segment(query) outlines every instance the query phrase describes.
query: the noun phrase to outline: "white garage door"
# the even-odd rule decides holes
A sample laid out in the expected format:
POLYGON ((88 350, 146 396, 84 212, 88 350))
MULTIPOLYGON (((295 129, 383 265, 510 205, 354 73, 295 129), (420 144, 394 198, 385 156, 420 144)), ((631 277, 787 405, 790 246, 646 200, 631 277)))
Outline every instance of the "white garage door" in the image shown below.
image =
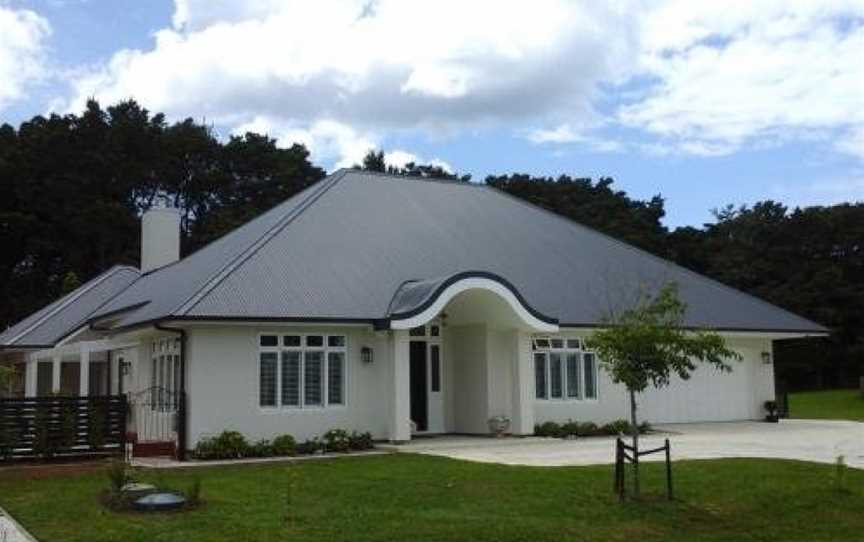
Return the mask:
POLYGON ((756 418, 754 406, 755 402, 753 381, 754 375, 752 360, 746 359, 739 363, 733 363, 733 372, 723 373, 710 366, 699 365, 689 380, 683 381, 675 376, 669 386, 660 390, 650 389, 637 399, 640 409, 639 415, 641 419, 656 423, 665 423, 744 420, 756 418))

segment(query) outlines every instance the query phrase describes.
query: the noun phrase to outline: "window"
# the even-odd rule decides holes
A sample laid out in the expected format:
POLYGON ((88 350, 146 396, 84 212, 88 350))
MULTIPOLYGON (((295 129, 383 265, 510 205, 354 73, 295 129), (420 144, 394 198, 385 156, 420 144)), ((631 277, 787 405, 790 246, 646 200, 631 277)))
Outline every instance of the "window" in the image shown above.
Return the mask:
POLYGON ((545 400, 577 400, 597 398, 597 376, 596 357, 594 353, 583 351, 584 343, 579 339, 571 339, 542 337, 533 339, 535 374, 535 398, 545 400))
POLYGON ((319 408, 331 405, 346 405, 346 362, 347 352, 346 335, 282 335, 261 335, 259 342, 261 346, 259 373, 259 405, 263 408, 319 408))
POLYGON ((409 331, 409 336, 416 337, 421 337, 425 336, 426 333, 425 326, 417 326, 419 327, 411 328, 409 331))
POLYGON ((595 355, 591 353, 585 353, 583 357, 585 380, 585 398, 595 399, 597 396, 596 373, 596 364, 595 355))
POLYGON ((260 362, 259 403, 261 407, 272 407, 276 406, 277 385, 277 366, 276 362, 277 356, 275 352, 262 352, 260 355, 260 362))
POLYGON ((563 375, 561 353, 553 353, 549 355, 550 371, 550 396, 553 398, 559 399, 563 397, 563 375))
POLYGON ((430 360, 431 382, 430 386, 432 392, 441 392, 440 351, 440 346, 436 344, 430 345, 430 360))
POLYGON ((327 365, 328 377, 328 404, 335 405, 340 405, 344 404, 344 376, 345 352, 329 352, 327 365))
POLYGON ((546 354, 537 353, 534 355, 535 363, 535 394, 538 399, 547 399, 546 358, 546 354))
POLYGON ((301 351, 282 351, 282 405, 287 406, 300 406, 300 383, 301 351))
POLYGON ((580 389, 579 356, 576 352, 567 354, 566 368, 567 388, 567 398, 577 399, 580 398, 580 389))
POLYGON ((322 376, 323 368, 323 352, 319 351, 306 351, 304 357, 304 404, 307 406, 321 406, 323 403, 323 380, 322 376))
POLYGON ((180 356, 180 340, 172 338, 161 338, 151 343, 150 401, 152 410, 158 410, 168 412, 176 410, 179 397, 182 366, 180 356))

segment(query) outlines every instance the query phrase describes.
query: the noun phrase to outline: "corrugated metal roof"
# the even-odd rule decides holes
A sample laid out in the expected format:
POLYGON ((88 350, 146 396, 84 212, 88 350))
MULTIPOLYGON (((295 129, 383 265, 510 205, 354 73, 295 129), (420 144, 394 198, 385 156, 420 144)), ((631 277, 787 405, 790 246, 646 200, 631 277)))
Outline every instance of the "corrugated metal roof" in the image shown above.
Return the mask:
POLYGON ((8 348, 37 347, 51 346, 70 333, 83 326, 97 309, 133 283, 141 275, 137 269, 125 266, 115 266, 77 289, 33 314, 0 334, 0 346, 8 348))
POLYGON ((731 329, 824 331, 821 326, 599 233, 483 185, 435 181, 348 171, 317 201, 195 302, 181 316, 364 318, 385 318, 395 293, 406 280, 427 280, 475 270, 492 273, 509 281, 535 310, 570 325, 595 325, 613 308, 628 304, 644 288, 675 280, 688 307, 687 325, 731 329))
POLYGON ((824 332, 824 327, 484 185, 391 176, 343 169, 245 225, 177 263, 144 275, 93 314, 93 319, 119 313, 118 327, 126 327, 161 319, 183 318, 387 320, 395 301, 401 311, 410 310, 409 304, 426 302, 435 285, 466 272, 488 273, 503 278, 534 311, 570 326, 598 324, 610 310, 630 303, 646 288, 655 288, 666 281, 675 281, 688 308, 687 325, 733 330, 824 332), (406 287, 407 281, 416 281, 425 287, 406 287))

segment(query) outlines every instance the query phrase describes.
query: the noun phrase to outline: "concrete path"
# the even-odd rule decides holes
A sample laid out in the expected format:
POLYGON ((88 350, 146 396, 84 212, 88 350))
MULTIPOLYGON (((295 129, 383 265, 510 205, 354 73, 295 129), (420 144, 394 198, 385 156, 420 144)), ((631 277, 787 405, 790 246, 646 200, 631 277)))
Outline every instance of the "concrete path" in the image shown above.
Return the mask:
MULTIPOLYGON (((757 458, 783 458, 834 464, 838 455, 843 455, 848 466, 864 469, 864 423, 841 421, 784 420, 778 424, 747 422, 662 425, 656 428, 658 433, 647 435, 641 440, 641 448, 651 448, 662 445, 665 438, 671 439, 673 459, 699 459, 744 457, 757 458)), ((541 438, 511 438, 499 439, 476 437, 446 437, 418 439, 399 447, 399 451, 443 456, 474 461, 515 465, 552 466, 610 464, 614 457, 614 437, 597 437, 568 440, 541 438)), ((662 453, 651 456, 646 456, 645 460, 662 460, 662 453)))
POLYGON ((31 535, 19 524, 0 507, 0 542, 36 542, 36 539, 31 535))

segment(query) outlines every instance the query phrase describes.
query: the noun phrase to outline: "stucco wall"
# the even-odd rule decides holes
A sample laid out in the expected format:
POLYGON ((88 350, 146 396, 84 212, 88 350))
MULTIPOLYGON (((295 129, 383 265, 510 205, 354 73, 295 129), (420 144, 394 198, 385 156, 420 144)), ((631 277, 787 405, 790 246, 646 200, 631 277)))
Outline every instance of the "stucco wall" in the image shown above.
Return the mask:
POLYGON ((488 388, 486 326, 474 325, 472 326, 453 326, 447 328, 449 351, 444 354, 451 359, 453 390, 452 398, 454 411, 452 431, 459 433, 486 433, 488 416, 488 388))
POLYGON ((391 378, 387 356, 387 337, 362 328, 281 328, 225 327, 195 328, 188 332, 187 353, 188 373, 189 445, 193 447, 202 435, 215 434, 227 429, 237 430, 251 439, 268 438, 288 432, 300 441, 320 435, 328 429, 337 427, 349 430, 370 431, 375 438, 386 438, 391 407, 386 384, 391 378), (261 409, 258 404, 258 333, 300 333, 345 334, 347 339, 346 379, 347 405, 343 407, 296 409, 261 409), (373 346, 375 361, 371 364, 363 364, 360 358, 361 346, 373 346))
MULTIPOLYGON (((763 363, 760 356, 763 351, 771 352, 771 341, 766 339, 746 339, 727 337, 728 345, 743 356, 742 362, 732 362, 734 370, 730 373, 721 373, 709 366, 699 365, 688 381, 673 376, 668 387, 659 390, 651 388, 637 398, 639 419, 655 423, 725 421, 758 419, 764 416, 763 402, 774 398, 774 386, 773 365, 763 363)), ((598 373, 598 400, 568 401, 534 400, 536 424, 551 420, 561 422, 569 419, 602 423, 622 418, 629 419, 629 403, 624 387, 613 383, 607 373, 601 369, 598 373)))

